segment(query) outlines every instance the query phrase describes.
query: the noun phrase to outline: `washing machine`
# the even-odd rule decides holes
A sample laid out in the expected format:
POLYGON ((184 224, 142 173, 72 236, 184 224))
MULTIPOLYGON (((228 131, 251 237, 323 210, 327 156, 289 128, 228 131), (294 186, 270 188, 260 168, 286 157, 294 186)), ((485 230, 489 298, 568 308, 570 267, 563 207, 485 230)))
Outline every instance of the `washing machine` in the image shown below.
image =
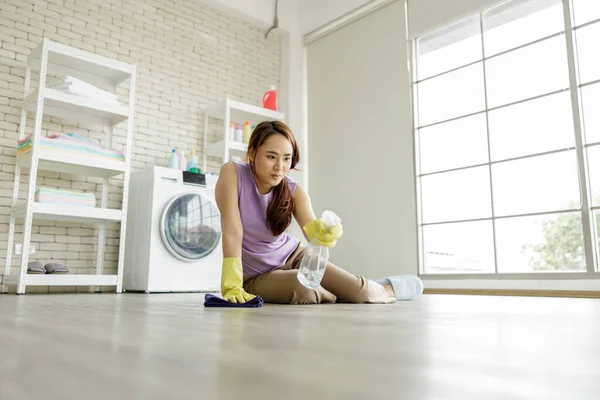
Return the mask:
POLYGON ((222 261, 222 244, 221 217, 214 198, 214 191, 217 177, 213 175, 196 174, 174 169, 161 167, 155 167, 132 173, 130 177, 123 287, 124 291, 155 292, 219 292, 222 261))

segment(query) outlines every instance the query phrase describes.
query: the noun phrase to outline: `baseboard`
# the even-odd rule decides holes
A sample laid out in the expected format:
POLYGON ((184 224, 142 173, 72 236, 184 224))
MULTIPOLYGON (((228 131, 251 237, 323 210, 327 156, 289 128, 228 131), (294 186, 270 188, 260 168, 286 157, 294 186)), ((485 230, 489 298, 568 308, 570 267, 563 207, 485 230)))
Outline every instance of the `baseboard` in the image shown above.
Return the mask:
POLYGON ((449 289, 431 288, 429 289, 424 289, 424 294, 435 294, 458 295, 478 295, 501 296, 515 296, 538 297, 555 297, 578 298, 600 298, 600 291, 570 290, 530 290, 508 289, 449 289))

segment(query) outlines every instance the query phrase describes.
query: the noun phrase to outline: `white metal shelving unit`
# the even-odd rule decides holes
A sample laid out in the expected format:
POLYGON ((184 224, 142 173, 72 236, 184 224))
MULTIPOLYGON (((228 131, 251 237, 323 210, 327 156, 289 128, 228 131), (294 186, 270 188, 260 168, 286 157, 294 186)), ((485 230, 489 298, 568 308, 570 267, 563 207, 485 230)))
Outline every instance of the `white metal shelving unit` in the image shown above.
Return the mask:
POLYGON ((34 126, 31 151, 17 158, 16 164, 3 289, 5 293, 8 284, 16 284, 16 294, 24 294, 27 285, 48 286, 116 286, 116 293, 121 293, 125 244, 129 180, 132 142, 136 75, 136 66, 125 63, 45 39, 30 55, 27 62, 19 135, 20 140, 25 137, 27 112, 34 113, 34 126), (39 275, 27 274, 31 236, 32 221, 41 219, 87 223, 100 225, 95 275, 68 274, 64 275, 39 275), (81 155, 75 155, 44 149, 40 146, 43 115, 57 116, 75 123, 80 122, 97 124, 108 127, 107 148, 112 148, 113 126, 127 120, 127 134, 125 154, 125 162, 113 161, 81 155), (33 202, 38 170, 86 175, 103 178, 100 207, 89 208, 33 202), (127 105, 107 103, 46 88, 46 76, 52 74, 69 75, 93 84, 109 87, 114 91, 118 85, 129 79, 129 100, 127 105), (117 275, 103 275, 107 223, 120 222, 120 237, 117 275), (109 178, 123 174, 123 197, 121 210, 107 208, 109 178), (15 223, 23 220, 24 229, 20 267, 17 274, 10 274, 14 243, 15 223), (29 170, 28 188, 26 201, 19 203, 19 183, 22 170, 29 170), (39 72, 39 83, 37 88, 30 88, 32 71, 39 72))
POLYGON ((276 120, 285 122, 285 114, 280 112, 275 111, 229 99, 226 99, 209 107, 204 110, 204 141, 203 164, 203 172, 206 172, 207 164, 207 156, 221 157, 224 163, 229 161, 230 154, 234 152, 242 156, 247 152, 247 144, 230 140, 229 135, 229 130, 230 122, 242 123, 249 120, 252 125, 266 120, 271 121, 276 120), (208 143, 208 118, 212 117, 223 120, 223 135, 222 139, 214 143, 208 143))

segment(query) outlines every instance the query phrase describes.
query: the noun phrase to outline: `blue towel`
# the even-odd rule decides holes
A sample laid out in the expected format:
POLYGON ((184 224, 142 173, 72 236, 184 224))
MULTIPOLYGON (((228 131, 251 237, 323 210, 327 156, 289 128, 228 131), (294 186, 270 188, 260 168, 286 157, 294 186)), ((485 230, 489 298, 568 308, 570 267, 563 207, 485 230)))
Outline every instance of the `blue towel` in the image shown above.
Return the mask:
POLYGON ((206 294, 205 297, 204 307, 230 307, 249 308, 253 308, 262 307, 264 303, 263 299, 259 295, 250 300, 245 303, 234 303, 211 294, 206 294))

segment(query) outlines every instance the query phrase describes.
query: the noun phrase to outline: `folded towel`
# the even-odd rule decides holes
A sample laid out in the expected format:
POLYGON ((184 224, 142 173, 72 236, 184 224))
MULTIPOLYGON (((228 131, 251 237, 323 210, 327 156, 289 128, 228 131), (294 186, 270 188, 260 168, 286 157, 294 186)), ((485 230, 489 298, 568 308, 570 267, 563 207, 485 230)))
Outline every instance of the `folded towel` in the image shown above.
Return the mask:
MULTIPOLYGON (((85 155, 99 159, 122 162, 126 161, 123 153, 119 151, 106 149, 102 148, 99 144, 89 138, 80 135, 76 133, 70 133, 68 134, 52 134, 48 136, 41 136, 40 141, 41 147, 47 150, 67 154, 85 155)), ((23 156, 32 149, 32 133, 22 140, 18 140, 17 151, 18 156, 23 156)))
POLYGON ((250 308, 255 308, 262 307, 264 303, 263 299, 259 295, 250 300, 245 303, 234 303, 211 294, 206 294, 205 297, 204 307, 227 307, 250 308))
POLYGON ((82 141, 85 142, 95 144, 95 143, 91 138, 83 136, 74 132, 70 133, 67 133, 66 135, 76 140, 82 141))
POLYGON ((85 200, 95 200, 95 194, 93 193, 78 192, 64 189, 56 189, 41 187, 35 190, 35 195, 47 195, 57 197, 64 197, 80 199, 85 200))
POLYGON ((43 187, 39 187, 35 192, 34 202, 57 204, 77 206, 88 207, 96 207, 96 197, 94 193, 85 193, 72 191, 64 189, 55 189, 43 187))
POLYGON ((48 85, 50 88, 67 92, 73 94, 108 102, 116 102, 118 98, 116 94, 100 89, 93 85, 70 76, 67 76, 57 81, 48 85))

